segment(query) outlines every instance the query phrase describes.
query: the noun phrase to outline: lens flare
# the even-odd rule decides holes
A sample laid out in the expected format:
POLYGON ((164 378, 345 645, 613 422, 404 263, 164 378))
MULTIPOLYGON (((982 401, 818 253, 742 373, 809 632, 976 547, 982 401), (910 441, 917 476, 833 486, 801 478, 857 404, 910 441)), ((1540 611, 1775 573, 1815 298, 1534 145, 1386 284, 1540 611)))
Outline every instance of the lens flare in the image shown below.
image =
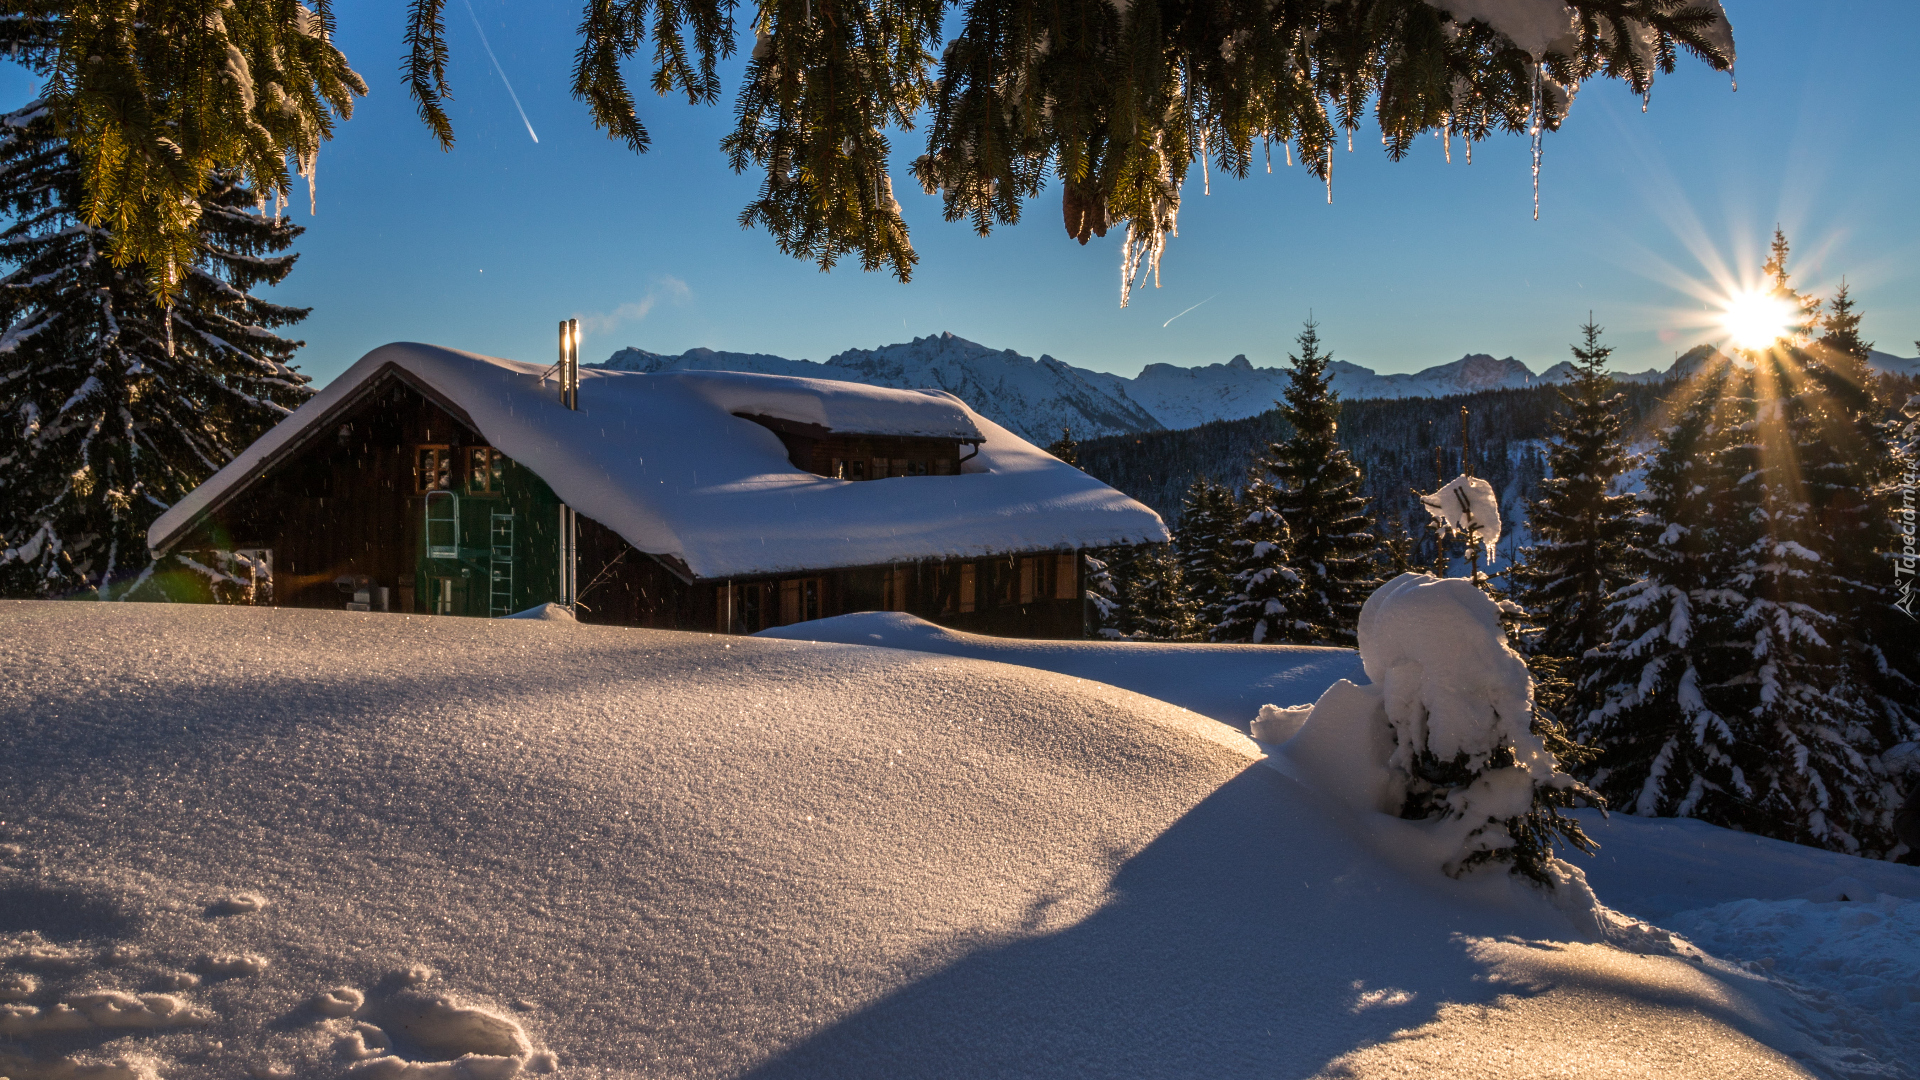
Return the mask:
POLYGON ((1790 334, 1796 313, 1793 307, 1783 298, 1768 291, 1755 289, 1737 292, 1728 298, 1720 318, 1721 325, 1737 347, 1748 350, 1764 350, 1790 334))

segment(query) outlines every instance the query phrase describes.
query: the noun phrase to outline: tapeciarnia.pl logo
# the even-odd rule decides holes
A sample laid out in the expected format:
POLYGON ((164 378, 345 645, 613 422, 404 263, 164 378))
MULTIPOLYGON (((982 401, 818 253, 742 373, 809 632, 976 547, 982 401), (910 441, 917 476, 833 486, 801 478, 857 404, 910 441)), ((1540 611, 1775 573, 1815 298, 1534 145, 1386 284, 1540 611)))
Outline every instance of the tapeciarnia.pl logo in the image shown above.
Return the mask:
MULTIPOLYGON (((1910 617, 1920 620, 1914 609, 1915 598, 1916 551, 1916 486, 1920 484, 1920 461, 1910 452, 1907 456, 1908 465, 1901 482, 1902 504, 1897 528, 1898 540, 1893 561, 1897 596, 1894 605, 1910 617)), ((1916 429, 1920 427, 1920 419, 1907 424, 1902 433, 1909 446, 1913 445, 1916 429)))

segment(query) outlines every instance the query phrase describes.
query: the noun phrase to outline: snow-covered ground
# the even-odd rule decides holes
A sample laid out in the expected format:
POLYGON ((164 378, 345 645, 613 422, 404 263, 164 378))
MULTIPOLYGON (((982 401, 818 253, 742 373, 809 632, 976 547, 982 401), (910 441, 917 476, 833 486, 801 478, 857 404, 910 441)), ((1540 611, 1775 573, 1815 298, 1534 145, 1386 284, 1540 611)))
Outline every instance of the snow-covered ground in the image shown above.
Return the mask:
MULTIPOLYGON (((930 651, 589 627, 562 620, 487 621, 308 611, 94 604, 0 603, 0 1076, 35 1078, 639 1076, 683 1077, 1184 1076, 1911 1076, 1915 871, 1766 843, 1694 825, 1614 818, 1589 869, 1603 901, 1709 939, 1725 963, 1642 927, 1621 948, 1589 939, 1568 912, 1499 873, 1417 878, 1373 854, 1346 810, 1262 762, 1254 742, 1186 709, 1084 676, 930 651), (1876 962, 1878 1001, 1851 979, 1876 962)), ((1225 682, 1240 662, 1234 654, 1118 647, 1225 682)), ((1324 665, 1276 692, 1335 677, 1333 656, 1271 651, 1283 669, 1324 665)))
POLYGON ((759 637, 888 647, 1017 665, 1112 685, 1155 698, 1244 730, 1263 705, 1310 705, 1327 687, 1340 678, 1362 678, 1357 654, 1352 649, 1226 644, 1147 644, 1124 642, 1008 639, 953 631, 906 613, 868 612, 836 617, 762 631, 759 637))

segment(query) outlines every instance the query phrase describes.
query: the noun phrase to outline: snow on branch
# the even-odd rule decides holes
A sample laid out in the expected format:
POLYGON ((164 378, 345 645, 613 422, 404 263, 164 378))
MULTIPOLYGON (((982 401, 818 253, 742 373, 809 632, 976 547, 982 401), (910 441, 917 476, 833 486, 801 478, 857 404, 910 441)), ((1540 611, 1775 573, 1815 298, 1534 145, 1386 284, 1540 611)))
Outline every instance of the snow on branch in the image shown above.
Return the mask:
POLYGON ((1482 546, 1490 563, 1493 558, 1502 528, 1497 499, 1491 484, 1483 479, 1463 474, 1430 495, 1421 496, 1421 501, 1437 524, 1449 534, 1464 536, 1470 545, 1477 542, 1482 546))

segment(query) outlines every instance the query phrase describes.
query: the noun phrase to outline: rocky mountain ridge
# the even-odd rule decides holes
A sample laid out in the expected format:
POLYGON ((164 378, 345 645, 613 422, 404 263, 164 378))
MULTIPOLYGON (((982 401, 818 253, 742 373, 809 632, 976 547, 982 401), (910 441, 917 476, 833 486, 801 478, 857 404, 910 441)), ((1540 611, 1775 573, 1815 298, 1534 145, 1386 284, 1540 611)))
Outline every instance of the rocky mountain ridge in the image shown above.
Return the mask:
MULTIPOLYGON (((1272 409, 1287 385, 1288 367, 1256 367, 1242 354, 1224 363, 1187 367, 1163 363, 1149 364, 1134 378, 1076 367, 1044 354, 1036 359, 1010 349, 995 350, 947 332, 871 349, 850 349, 824 362, 696 348, 675 356, 629 347, 590 367, 627 371, 730 370, 858 382, 903 389, 938 388, 953 393, 996 422, 1042 446, 1053 441, 1066 426, 1079 438, 1191 428, 1210 421, 1244 419, 1272 409)), ((1368 368, 1335 359, 1331 365, 1333 390, 1346 400, 1433 398, 1565 382, 1572 374, 1572 364, 1563 360, 1537 375, 1519 359, 1470 354, 1457 360, 1411 373, 1381 375, 1368 368)), ((1693 369, 1713 349, 1701 345, 1678 358, 1670 369, 1615 375, 1624 383, 1655 384, 1693 369)), ((1875 352, 1874 367, 1907 375, 1920 371, 1920 361, 1875 352)))

